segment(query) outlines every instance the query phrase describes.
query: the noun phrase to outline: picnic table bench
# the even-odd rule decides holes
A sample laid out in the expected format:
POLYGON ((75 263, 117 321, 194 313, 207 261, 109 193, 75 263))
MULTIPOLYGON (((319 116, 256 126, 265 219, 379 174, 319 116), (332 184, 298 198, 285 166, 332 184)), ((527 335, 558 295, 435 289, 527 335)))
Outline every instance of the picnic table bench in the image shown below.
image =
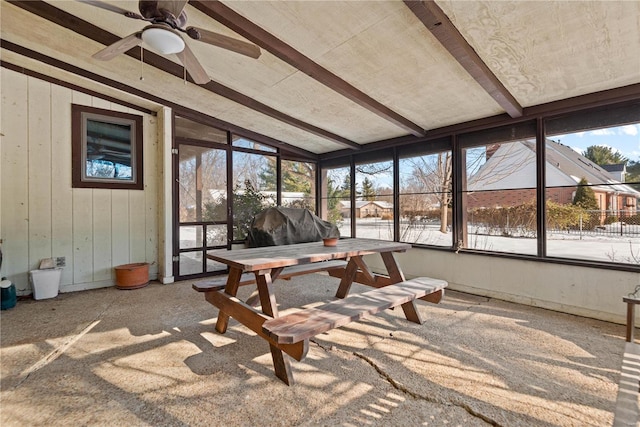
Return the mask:
POLYGON ((430 302, 437 303, 442 299, 444 289, 447 285, 447 281, 424 277, 419 277, 410 280, 339 299, 317 307, 308 308, 283 316, 265 321, 262 326, 262 330, 278 344, 293 344, 313 337, 320 334, 358 320, 368 314, 374 314, 384 310, 408 303, 416 299, 424 299, 430 302))

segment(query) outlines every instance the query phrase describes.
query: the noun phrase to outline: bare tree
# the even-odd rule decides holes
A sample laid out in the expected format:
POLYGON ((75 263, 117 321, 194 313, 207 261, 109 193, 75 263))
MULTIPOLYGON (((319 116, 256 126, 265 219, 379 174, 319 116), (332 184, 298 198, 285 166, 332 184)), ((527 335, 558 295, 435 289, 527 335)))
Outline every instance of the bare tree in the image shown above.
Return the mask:
POLYGON ((413 169, 412 176, 417 182, 420 192, 431 194, 438 203, 440 211, 440 231, 443 233, 447 232, 448 222, 448 211, 451 200, 452 170, 451 153, 447 151, 431 155, 416 157, 410 160, 413 169))

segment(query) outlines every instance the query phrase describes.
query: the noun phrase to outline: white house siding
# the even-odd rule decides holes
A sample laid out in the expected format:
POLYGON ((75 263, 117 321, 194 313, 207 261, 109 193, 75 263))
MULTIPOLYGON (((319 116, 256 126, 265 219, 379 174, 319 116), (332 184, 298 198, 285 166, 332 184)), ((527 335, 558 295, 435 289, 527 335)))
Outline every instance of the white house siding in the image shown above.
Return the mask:
POLYGON ((14 282, 20 295, 32 293, 28 278, 28 271, 37 268, 41 259, 52 257, 66 257, 61 284, 61 292, 111 286, 114 282, 113 266, 136 262, 149 262, 151 278, 157 277, 158 233, 158 216, 157 199, 158 183, 157 132, 156 117, 95 97, 2 68, 1 72, 2 102, 1 106, 0 195, 0 234, 4 259, 1 274, 14 282), (71 176, 71 103, 144 115, 144 190, 73 189, 71 176))
MULTIPOLYGON (((395 254, 407 278, 425 276, 448 280, 450 289, 504 300, 602 320, 625 324, 627 305, 621 300, 640 284, 640 276, 636 273, 585 267, 474 255, 418 248, 414 248, 402 254, 395 254)), ((367 263, 377 272, 384 272, 384 265, 379 256, 372 255, 367 257, 367 263)), ((640 312, 636 309, 636 325, 640 325, 640 312)))

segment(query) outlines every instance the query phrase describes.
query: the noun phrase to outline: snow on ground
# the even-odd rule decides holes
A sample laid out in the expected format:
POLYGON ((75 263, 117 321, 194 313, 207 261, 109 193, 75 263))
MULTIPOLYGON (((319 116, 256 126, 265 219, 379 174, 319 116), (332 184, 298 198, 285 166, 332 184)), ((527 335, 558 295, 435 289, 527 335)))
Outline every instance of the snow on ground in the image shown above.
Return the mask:
MULTIPOLYGON (((622 235, 615 233, 604 235, 590 235, 573 232, 571 233, 547 233, 547 256, 555 257, 635 264, 640 264, 640 233, 622 235)), ((469 248, 490 251, 531 255, 536 255, 537 250, 536 238, 508 237, 485 234, 475 228, 469 228, 469 248)), ((400 240, 404 242, 446 247, 452 247, 452 232, 440 233, 438 223, 429 223, 411 227, 404 221, 401 225, 401 235, 400 240)), ((356 228, 357 237, 389 240, 393 240, 393 221, 376 218, 357 219, 356 228)), ((197 246, 195 226, 182 226, 181 231, 181 248, 197 246)), ((341 236, 350 237, 350 219, 345 219, 339 225, 341 236)), ((196 254, 197 271, 202 271, 202 260, 200 255, 196 254)), ((604 226, 614 231, 620 230, 620 223, 604 226)), ((183 253, 184 258, 193 258, 194 254, 183 253)), ((216 265, 209 269, 219 269, 216 265)))
MULTIPOLYGON (((547 233, 547 255, 555 257, 636 264, 640 264, 640 234, 621 235, 617 234, 601 235, 592 235, 573 233, 547 233)), ((468 248, 483 250, 533 255, 537 254, 537 242, 535 238, 525 238, 509 237, 481 234, 475 234, 470 230, 468 248)), ((452 235, 450 231, 442 234, 439 230, 439 224, 429 224, 410 227, 405 223, 401 223, 401 241, 405 242, 448 247, 452 247, 452 235)), ((393 232, 393 221, 376 218, 356 219, 356 233, 357 237, 392 240, 393 232)), ((342 236, 350 236, 350 219, 344 219, 339 228, 342 236)), ((610 228, 615 231, 620 229, 620 224, 610 224, 610 228)))

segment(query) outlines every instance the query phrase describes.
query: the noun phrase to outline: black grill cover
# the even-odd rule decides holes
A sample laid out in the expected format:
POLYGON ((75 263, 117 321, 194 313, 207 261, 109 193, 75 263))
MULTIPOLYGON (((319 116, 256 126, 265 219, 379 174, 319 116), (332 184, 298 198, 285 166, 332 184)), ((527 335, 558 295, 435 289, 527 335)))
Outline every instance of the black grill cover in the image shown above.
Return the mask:
POLYGON ((258 247, 282 245, 319 241, 328 237, 339 237, 339 231, 337 226, 316 216, 310 211, 306 209, 279 207, 272 207, 266 209, 254 216, 248 234, 249 247, 258 247))

